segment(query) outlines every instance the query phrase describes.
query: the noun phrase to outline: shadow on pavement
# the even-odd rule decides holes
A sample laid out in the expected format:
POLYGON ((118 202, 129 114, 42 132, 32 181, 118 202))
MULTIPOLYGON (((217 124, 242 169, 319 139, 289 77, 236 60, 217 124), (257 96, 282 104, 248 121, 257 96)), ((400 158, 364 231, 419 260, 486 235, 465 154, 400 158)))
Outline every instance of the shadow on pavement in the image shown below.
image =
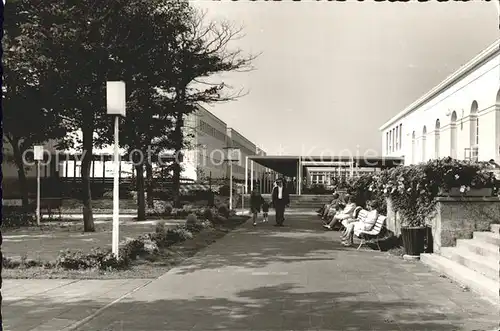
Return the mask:
POLYGON ((287 222, 284 227, 275 227, 273 218, 267 223, 260 223, 253 228, 251 219, 239 229, 227 235, 223 243, 217 243, 213 245, 224 244, 225 248, 204 251, 198 254, 182 265, 172 271, 179 274, 187 274, 202 270, 230 267, 262 268, 274 262, 293 263, 308 261, 334 261, 336 252, 354 250, 345 247, 340 244, 338 231, 324 231, 318 222, 302 221, 302 216, 288 216, 287 222), (219 253, 224 249, 224 254, 219 253))
MULTIPOLYGON (((114 330, 118 331, 155 330, 162 331, 173 330, 177 331, 190 330, 349 330, 431 330, 435 331, 454 330, 487 330, 488 326, 495 326, 495 320, 481 320, 482 315, 475 315, 474 319, 442 311, 447 307, 430 305, 425 302, 398 300, 390 302, 381 302, 374 293, 365 292, 349 293, 349 288, 328 292, 317 292, 305 291, 300 287, 286 283, 278 286, 261 287, 238 292, 230 298, 226 297, 221 298, 207 297, 176 298, 160 300, 149 300, 146 296, 120 301, 77 330, 114 330)), ((46 305, 37 300, 30 301, 31 308, 28 314, 19 318, 35 321, 38 315, 51 313, 68 322, 71 318, 72 312, 88 309, 89 314, 97 303, 90 300, 80 300, 76 299, 65 305, 64 311, 42 311, 38 308, 46 305)), ((16 303, 10 306, 7 311, 15 310, 16 303)))

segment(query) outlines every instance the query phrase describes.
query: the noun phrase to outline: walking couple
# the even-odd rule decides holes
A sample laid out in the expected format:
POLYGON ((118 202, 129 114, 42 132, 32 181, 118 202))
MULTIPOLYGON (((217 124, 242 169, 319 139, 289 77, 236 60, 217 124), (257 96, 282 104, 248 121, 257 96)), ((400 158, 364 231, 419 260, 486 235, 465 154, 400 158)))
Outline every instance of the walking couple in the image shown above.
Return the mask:
MULTIPOLYGON (((282 226, 285 220, 284 215, 286 206, 288 206, 290 202, 289 194, 286 188, 282 179, 278 179, 275 183, 271 196, 272 196, 272 204, 276 212, 276 222, 275 226, 282 226)), ((256 226, 256 222, 258 213, 260 213, 261 207, 263 214, 263 222, 267 222, 268 218, 269 205, 258 191, 256 188, 252 193, 250 197, 250 203, 251 211, 253 215, 253 225, 256 226)))

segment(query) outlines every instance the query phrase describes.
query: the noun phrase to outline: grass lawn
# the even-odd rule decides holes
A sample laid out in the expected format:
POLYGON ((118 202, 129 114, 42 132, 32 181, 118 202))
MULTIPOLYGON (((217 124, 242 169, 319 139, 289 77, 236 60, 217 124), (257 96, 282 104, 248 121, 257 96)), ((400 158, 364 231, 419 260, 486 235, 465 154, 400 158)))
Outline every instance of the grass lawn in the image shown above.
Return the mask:
MULTIPOLYGON (((246 221, 247 217, 236 216, 230 219, 227 225, 206 229, 195 235, 193 239, 173 245, 167 249, 162 249, 159 254, 148 260, 140 259, 133 262, 131 268, 126 270, 107 272, 96 270, 66 270, 55 268, 32 267, 28 268, 3 269, 3 278, 63 278, 86 279, 147 278, 156 278, 163 274, 186 259, 223 236, 231 230, 246 221)), ((2 247, 4 257, 17 259, 25 257, 37 261, 55 261, 60 251, 66 249, 88 251, 95 247, 106 248, 111 246, 111 221, 104 221, 96 224, 96 233, 83 233, 81 222, 73 222, 62 224, 52 224, 37 228, 3 229, 4 241, 2 247)), ((128 238, 132 239, 147 233, 154 232, 156 221, 139 222, 123 221, 119 231, 121 240, 128 238)), ((167 220, 166 225, 174 227, 179 224, 184 224, 185 220, 167 220)))

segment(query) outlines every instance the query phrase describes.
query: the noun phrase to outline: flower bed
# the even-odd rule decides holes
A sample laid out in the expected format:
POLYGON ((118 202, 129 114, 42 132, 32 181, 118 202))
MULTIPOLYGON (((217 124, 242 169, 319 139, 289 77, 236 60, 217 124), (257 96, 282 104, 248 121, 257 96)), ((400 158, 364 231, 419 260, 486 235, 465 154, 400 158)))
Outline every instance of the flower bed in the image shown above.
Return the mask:
MULTIPOLYGON (((486 196, 498 195, 499 189, 498 181, 488 164, 475 162, 461 161, 448 158, 442 158, 415 165, 401 166, 376 173, 363 175, 358 178, 349 180, 346 186, 348 193, 354 196, 357 204, 363 206, 368 200, 380 213, 388 216, 388 222, 398 222, 392 230, 404 232, 408 229, 414 229, 423 233, 429 233, 429 231, 422 229, 431 225, 435 220, 436 206, 439 196, 451 196, 455 195, 466 196, 486 196), (388 202, 390 206, 390 211, 386 210, 388 202), (397 215, 396 220, 392 219, 397 215)), ((417 251, 422 249, 423 241, 419 239, 417 251)), ((413 237, 412 233, 406 233, 408 238, 413 237)))
POLYGON ((369 188, 375 191, 382 191, 386 197, 390 198, 395 211, 401 215, 403 226, 423 226, 428 224, 435 211, 436 199, 442 192, 457 188, 464 194, 472 189, 489 189, 496 194, 498 190, 498 185, 493 173, 483 164, 456 160, 449 158, 443 158, 416 165, 396 167, 382 172, 378 175, 375 184, 369 188))
POLYGON ((90 253, 77 250, 62 250, 54 261, 39 261, 23 259, 19 261, 3 257, 3 269, 42 269, 57 276, 58 270, 64 271, 89 272, 95 271, 100 273, 113 271, 117 272, 130 269, 136 260, 143 260, 154 261, 164 258, 171 261, 171 256, 165 255, 174 246, 180 243, 191 240, 200 232, 213 232, 216 228, 224 227, 229 224, 225 215, 219 215, 217 210, 206 209, 194 211, 190 213, 185 224, 171 228, 167 228, 164 223, 158 223, 154 232, 142 235, 121 245, 118 259, 109 249, 94 248, 90 253))

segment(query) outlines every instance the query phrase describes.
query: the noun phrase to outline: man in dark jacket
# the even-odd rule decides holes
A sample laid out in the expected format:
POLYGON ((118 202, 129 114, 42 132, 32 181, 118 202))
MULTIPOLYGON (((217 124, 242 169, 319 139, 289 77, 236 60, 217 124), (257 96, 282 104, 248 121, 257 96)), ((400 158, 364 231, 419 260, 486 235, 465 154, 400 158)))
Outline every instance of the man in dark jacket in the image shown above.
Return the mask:
POLYGON ((272 201, 274 208, 276 212, 276 226, 283 226, 284 219, 285 207, 289 205, 290 199, 288 191, 284 185, 282 179, 278 179, 276 182, 277 186, 273 188, 272 195, 272 201))

